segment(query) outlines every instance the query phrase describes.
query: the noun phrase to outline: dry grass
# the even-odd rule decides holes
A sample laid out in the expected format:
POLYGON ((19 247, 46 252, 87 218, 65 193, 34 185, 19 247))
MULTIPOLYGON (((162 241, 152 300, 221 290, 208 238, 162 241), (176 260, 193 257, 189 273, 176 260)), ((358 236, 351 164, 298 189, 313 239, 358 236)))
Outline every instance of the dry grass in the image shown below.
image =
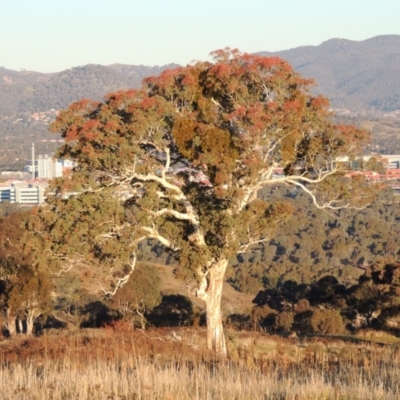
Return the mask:
POLYGON ((314 340, 302 342, 257 334, 232 332, 228 333, 230 356, 228 360, 217 360, 204 350, 204 331, 180 330, 176 332, 182 339, 178 341, 174 340, 170 330, 155 330, 144 333, 139 331, 130 331, 121 326, 117 330, 109 329, 84 331, 74 335, 48 335, 33 339, 19 338, 0 342, 0 399, 25 399, 158 399, 162 400, 215 399, 261 400, 274 399, 342 399, 400 399, 400 350, 396 347, 371 344, 361 346, 333 340, 314 340))

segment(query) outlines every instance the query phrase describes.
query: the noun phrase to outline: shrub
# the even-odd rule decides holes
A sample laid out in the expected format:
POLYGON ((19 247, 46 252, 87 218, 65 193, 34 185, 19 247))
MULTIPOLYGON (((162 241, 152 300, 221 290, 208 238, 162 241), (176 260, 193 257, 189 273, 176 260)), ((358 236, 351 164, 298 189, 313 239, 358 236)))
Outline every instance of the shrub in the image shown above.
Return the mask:
POLYGON ((165 327, 188 326, 192 325, 194 317, 193 302, 187 297, 179 294, 173 295, 164 295, 160 304, 151 311, 147 316, 147 320, 155 327, 165 327))
POLYGON ((271 330, 275 323, 276 311, 271 308, 267 305, 264 305, 260 307, 257 306, 253 308, 251 316, 254 329, 260 328, 263 330, 271 330))
POLYGON ((290 332, 291 329, 294 321, 294 315, 293 313, 288 311, 283 311, 285 312, 282 312, 276 316, 274 326, 277 331, 283 332, 285 333, 290 332))
POLYGON ((240 330, 251 330, 252 320, 250 315, 244 314, 234 313, 236 314, 229 314, 226 320, 226 325, 233 329, 240 330))
POLYGON ((306 299, 300 299, 294 307, 295 314, 300 314, 304 312, 308 311, 311 309, 309 301, 306 299))
POLYGON ((343 333, 345 329, 342 317, 341 316, 338 311, 331 309, 316 309, 311 318, 311 325, 314 333, 323 334, 339 334, 343 333))

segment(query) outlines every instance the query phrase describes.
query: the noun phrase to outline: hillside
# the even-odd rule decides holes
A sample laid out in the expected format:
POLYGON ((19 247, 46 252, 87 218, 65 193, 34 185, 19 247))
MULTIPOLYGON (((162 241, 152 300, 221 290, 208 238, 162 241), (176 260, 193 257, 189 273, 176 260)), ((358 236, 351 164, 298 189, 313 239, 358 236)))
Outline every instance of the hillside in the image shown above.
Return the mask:
POLYGON ((317 91, 325 95, 331 99, 332 105, 336 108, 346 108, 359 113, 368 112, 384 113, 400 110, 400 97, 399 93, 400 81, 400 35, 384 35, 361 41, 354 41, 343 39, 331 39, 318 46, 306 46, 278 52, 260 52, 259 54, 267 56, 278 56, 289 61, 304 77, 314 78, 317 83, 317 91))
POLYGON ((107 92, 135 87, 139 87, 143 78, 150 75, 158 74, 164 69, 173 67, 173 64, 159 67, 134 66, 118 64, 114 64, 109 66, 89 65, 82 66, 55 73, 48 74, 28 71, 16 71, 0 68, 0 116, 15 115, 22 113, 44 111, 51 109, 58 109, 67 107, 72 102, 84 98, 96 99, 100 100, 107 92))

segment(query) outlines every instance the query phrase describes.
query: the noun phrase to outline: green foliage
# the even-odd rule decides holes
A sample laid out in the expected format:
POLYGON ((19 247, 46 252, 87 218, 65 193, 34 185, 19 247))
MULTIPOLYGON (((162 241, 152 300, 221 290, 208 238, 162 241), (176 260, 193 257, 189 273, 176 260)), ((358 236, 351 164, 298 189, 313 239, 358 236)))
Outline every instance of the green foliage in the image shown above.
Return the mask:
POLYGON ((30 253, 25 251, 23 237, 25 233, 25 226, 30 216, 30 211, 20 211, 0 219, 0 279, 2 288, 1 292, 0 311, 4 323, 10 328, 13 321, 18 320, 26 325, 25 332, 29 334, 33 333, 33 324, 41 317, 48 315, 52 308, 51 296, 52 284, 50 277, 46 271, 40 270, 31 267, 32 257, 30 253))
POLYGON ((35 321, 39 316, 48 315, 52 308, 51 296, 51 292, 53 288, 51 281, 48 275, 39 271, 33 271, 30 267, 22 266, 14 276, 10 277, 9 283, 10 287, 8 302, 7 303, 9 307, 16 311, 21 319, 23 319, 32 314, 35 321))
POLYGON ((233 260, 228 281, 239 290, 255 294, 259 287, 276 287, 281 282, 291 280, 308 284, 318 280, 328 274, 347 284, 354 284, 358 282, 358 277, 363 274, 366 265, 375 263, 386 256, 396 257, 400 244, 400 235, 398 235, 398 224, 399 204, 390 192, 384 191, 367 208, 360 210, 348 209, 342 210, 336 215, 330 215, 313 207, 308 197, 299 192, 292 196, 291 191, 275 189, 262 191, 261 196, 271 202, 278 198, 285 198, 294 209, 292 216, 279 225, 272 240, 233 260), (251 286, 245 283, 252 282, 251 286))
POLYGON ((87 309, 88 304, 89 304, 100 299, 92 294, 90 294, 91 289, 87 282, 85 284, 85 271, 76 269, 67 273, 61 273, 53 278, 55 295, 53 299, 54 308, 52 315, 55 319, 70 330, 72 331, 80 328, 84 322, 91 318, 87 309))
POLYGON ((0 217, 0 268, 1 274, 0 278, 6 278, 16 272, 21 265, 29 264, 29 254, 23 251, 23 241, 24 227, 30 215, 30 211, 17 211, 19 212, 12 213, 5 217, 0 217))
POLYGON ((267 289, 259 292, 252 302, 257 305, 253 308, 254 322, 260 324, 260 316, 265 315, 264 308, 269 313, 273 314, 273 321, 263 322, 260 326, 267 327, 273 324, 275 328, 283 330, 285 325, 283 321, 290 320, 293 327, 297 332, 308 333, 338 334, 343 331, 345 324, 347 329, 356 330, 362 328, 372 328, 385 329, 395 332, 399 332, 400 310, 399 296, 400 292, 400 264, 392 259, 383 259, 365 270, 364 274, 360 276, 358 284, 346 286, 338 282, 336 278, 328 275, 309 285, 297 283, 293 281, 286 281, 274 289, 267 289))
POLYGON ((313 312, 311 319, 311 324, 314 332, 319 334, 323 334, 336 335, 344 333, 345 328, 344 325, 343 320, 340 314, 337 310, 329 309, 318 309, 313 312))
POLYGON ((120 313, 125 320, 132 321, 135 325, 135 321, 139 316, 139 323, 143 329, 145 325, 145 314, 149 313, 160 303, 162 299, 160 291, 161 279, 156 267, 145 263, 140 263, 132 273, 127 284, 126 284, 109 300, 109 305, 120 313))

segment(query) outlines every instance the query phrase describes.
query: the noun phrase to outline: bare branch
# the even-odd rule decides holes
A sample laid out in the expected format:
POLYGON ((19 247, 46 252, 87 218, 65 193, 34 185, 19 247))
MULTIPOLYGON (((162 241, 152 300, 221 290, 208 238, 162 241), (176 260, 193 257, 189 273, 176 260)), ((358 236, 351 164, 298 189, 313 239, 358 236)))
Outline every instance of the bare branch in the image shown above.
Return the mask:
POLYGON ((257 240, 255 240, 241 246, 240 247, 238 252, 237 253, 237 254, 241 254, 246 252, 250 249, 249 248, 257 244, 264 243, 270 240, 270 238, 269 237, 265 237, 265 238, 257 240))
POLYGON ((159 241, 165 246, 174 250, 177 250, 172 244, 170 240, 161 235, 155 228, 147 227, 141 227, 141 231, 142 230, 148 233, 146 234, 147 238, 150 238, 155 239, 159 241))
POLYGON ((301 183, 297 181, 291 180, 286 181, 295 185, 299 187, 304 191, 310 196, 312 200, 314 205, 318 208, 322 210, 327 209, 333 210, 337 210, 350 207, 350 203, 343 204, 339 205, 333 205, 342 201, 340 200, 335 200, 335 199, 323 204, 318 203, 317 199, 314 193, 301 183))
POLYGON ((190 221, 193 225, 199 225, 199 221, 196 215, 190 215, 186 213, 182 213, 172 209, 163 209, 156 212, 152 212, 151 214, 156 217, 161 216, 166 214, 171 215, 177 219, 190 221))

